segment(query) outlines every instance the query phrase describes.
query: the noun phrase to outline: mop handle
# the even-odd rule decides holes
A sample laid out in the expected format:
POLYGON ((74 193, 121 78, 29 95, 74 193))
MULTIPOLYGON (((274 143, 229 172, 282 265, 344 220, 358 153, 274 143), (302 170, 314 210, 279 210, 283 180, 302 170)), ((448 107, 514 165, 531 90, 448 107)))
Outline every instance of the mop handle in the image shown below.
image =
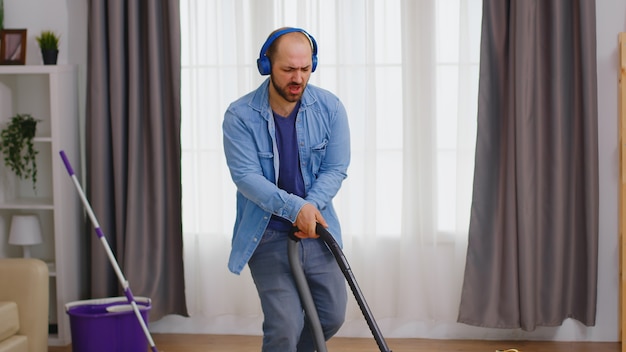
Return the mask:
POLYGON ((157 352, 156 347, 145 322, 142 317, 131 290, 128 282, 124 276, 107 241, 94 213, 91 206, 88 201, 75 173, 64 151, 60 151, 60 155, 67 170, 79 194, 81 200, 86 210, 95 230, 96 234, 102 243, 111 264, 124 290, 125 295, 128 301, 131 305, 146 337, 150 344, 152 351, 157 352))

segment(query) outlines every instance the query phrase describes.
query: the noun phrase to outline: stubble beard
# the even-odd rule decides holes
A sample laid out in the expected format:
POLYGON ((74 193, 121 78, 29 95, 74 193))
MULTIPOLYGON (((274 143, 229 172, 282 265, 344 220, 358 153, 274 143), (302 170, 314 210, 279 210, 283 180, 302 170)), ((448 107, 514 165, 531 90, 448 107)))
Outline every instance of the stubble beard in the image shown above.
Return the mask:
POLYGON ((296 102, 300 100, 303 94, 306 87, 306 83, 302 84, 289 83, 287 86, 283 88, 278 86, 274 81, 275 80, 271 80, 273 86, 275 90, 281 97, 287 101, 292 103, 296 102), (298 94, 293 94, 289 92, 289 87, 292 86, 298 86, 302 88, 298 94))

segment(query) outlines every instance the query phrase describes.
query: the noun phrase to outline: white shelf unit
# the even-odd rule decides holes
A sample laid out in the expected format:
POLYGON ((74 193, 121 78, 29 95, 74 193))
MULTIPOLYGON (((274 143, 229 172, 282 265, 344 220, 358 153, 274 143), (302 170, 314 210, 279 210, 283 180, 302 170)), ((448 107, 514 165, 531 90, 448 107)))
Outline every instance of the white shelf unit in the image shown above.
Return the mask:
POLYGON ((50 282, 49 345, 66 345, 71 343, 70 322, 65 310, 66 303, 82 299, 86 280, 84 212, 74 185, 66 170, 58 152, 64 150, 75 171, 80 172, 80 152, 78 111, 77 68, 72 65, 0 66, 0 123, 3 127, 13 115, 27 113, 39 120, 34 146, 38 151, 37 159, 38 177, 35 191, 31 181, 18 179, 4 166, 4 162, 0 160, 0 225, 0 257, 22 257, 22 249, 7 243, 11 219, 14 214, 35 214, 39 216, 42 229, 43 244, 32 246, 31 256, 44 260, 50 268, 50 282))

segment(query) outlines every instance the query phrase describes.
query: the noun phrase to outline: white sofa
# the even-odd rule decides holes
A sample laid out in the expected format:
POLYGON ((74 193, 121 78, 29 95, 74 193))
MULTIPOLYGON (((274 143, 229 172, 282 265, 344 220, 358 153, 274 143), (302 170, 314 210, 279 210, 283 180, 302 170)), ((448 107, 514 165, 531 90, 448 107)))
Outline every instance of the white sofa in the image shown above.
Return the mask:
POLYGON ((49 280, 47 264, 38 259, 10 258, 2 258, 0 264, 0 352, 46 352, 48 348, 49 280))

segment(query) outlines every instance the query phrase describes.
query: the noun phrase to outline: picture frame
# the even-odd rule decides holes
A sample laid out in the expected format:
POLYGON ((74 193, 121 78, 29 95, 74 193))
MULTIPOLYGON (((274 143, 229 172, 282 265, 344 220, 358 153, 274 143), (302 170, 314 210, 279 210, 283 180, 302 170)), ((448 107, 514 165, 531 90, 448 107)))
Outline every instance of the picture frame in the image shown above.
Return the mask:
POLYGON ((27 29, 5 29, 0 32, 0 65, 25 65, 26 59, 27 33, 27 29))

